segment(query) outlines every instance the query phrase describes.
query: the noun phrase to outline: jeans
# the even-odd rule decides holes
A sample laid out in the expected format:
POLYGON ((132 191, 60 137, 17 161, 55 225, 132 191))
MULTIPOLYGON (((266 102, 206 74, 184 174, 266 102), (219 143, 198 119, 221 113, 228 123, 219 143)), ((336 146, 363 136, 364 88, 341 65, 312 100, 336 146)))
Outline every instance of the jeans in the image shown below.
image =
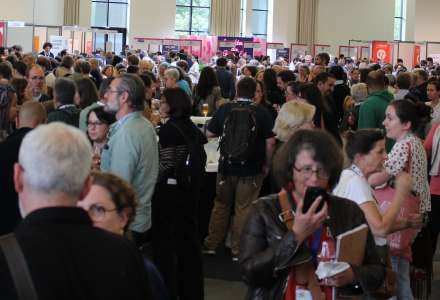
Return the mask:
POLYGON ((396 256, 391 256, 391 260, 393 271, 396 272, 397 278, 397 296, 389 299, 391 300, 414 300, 410 284, 410 262, 403 258, 396 256))
POLYGON ((232 222, 231 249, 234 256, 238 256, 239 252, 239 245, 240 235, 250 208, 253 201, 257 199, 261 188, 264 177, 262 173, 255 176, 248 177, 224 176, 218 174, 216 188, 217 195, 214 201, 214 207, 212 211, 209 227, 209 234, 204 243, 208 249, 216 249, 224 239, 230 222, 231 209, 234 205, 234 218, 232 222))

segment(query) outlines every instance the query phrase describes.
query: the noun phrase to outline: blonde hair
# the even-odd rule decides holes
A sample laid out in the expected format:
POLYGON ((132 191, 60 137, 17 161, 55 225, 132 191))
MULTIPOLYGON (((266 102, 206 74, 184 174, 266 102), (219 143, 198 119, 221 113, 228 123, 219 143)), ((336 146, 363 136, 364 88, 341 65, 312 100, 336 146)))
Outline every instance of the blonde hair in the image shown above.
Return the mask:
POLYGON ((284 104, 281 108, 275 121, 273 131, 276 135, 278 140, 285 142, 291 137, 293 133, 299 129, 306 123, 312 121, 315 114, 316 109, 313 105, 300 101, 289 101, 284 104))

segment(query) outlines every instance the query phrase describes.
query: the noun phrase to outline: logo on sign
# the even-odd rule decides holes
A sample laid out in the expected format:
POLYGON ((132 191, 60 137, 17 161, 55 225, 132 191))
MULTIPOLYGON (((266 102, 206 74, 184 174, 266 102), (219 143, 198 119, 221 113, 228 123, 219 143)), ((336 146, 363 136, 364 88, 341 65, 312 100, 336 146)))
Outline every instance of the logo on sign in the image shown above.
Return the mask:
POLYGON ((377 52, 377 58, 381 60, 384 60, 387 56, 386 51, 382 49, 379 49, 377 52))

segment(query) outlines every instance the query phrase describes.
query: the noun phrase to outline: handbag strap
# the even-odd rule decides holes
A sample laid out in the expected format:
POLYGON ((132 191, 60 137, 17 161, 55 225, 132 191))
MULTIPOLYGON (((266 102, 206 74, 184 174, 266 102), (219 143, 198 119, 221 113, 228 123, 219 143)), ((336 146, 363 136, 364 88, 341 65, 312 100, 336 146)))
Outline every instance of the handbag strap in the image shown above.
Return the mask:
POLYGON ((14 234, 12 233, 7 235, 0 237, 0 246, 5 256, 10 272, 12 279, 14 283, 18 299, 23 300, 36 300, 38 299, 32 279, 26 262, 21 249, 14 234))
POLYGON ((282 220, 285 224, 288 230, 291 230, 293 225, 294 216, 294 212, 289 201, 287 193, 283 189, 278 195, 279 204, 280 204, 282 211, 279 216, 280 220, 282 220))

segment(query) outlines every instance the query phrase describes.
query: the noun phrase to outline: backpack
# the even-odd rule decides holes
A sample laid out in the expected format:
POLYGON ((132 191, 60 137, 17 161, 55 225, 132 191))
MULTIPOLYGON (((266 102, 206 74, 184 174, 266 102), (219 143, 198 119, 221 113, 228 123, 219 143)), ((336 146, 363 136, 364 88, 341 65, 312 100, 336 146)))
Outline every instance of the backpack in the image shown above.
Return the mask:
POLYGON ((257 133, 256 106, 253 104, 249 105, 248 103, 234 103, 232 108, 227 117, 224 124, 223 131, 219 144, 220 154, 220 159, 229 164, 243 164, 254 156, 256 145, 257 133))
POLYGON ((200 181, 203 176, 206 167, 207 157, 204 147, 205 142, 206 144, 206 139, 197 127, 193 126, 196 133, 195 137, 192 141, 176 124, 170 122, 171 125, 175 127, 184 138, 188 148, 188 154, 186 158, 181 162, 176 165, 175 174, 178 186, 183 189, 188 190, 200 181))

